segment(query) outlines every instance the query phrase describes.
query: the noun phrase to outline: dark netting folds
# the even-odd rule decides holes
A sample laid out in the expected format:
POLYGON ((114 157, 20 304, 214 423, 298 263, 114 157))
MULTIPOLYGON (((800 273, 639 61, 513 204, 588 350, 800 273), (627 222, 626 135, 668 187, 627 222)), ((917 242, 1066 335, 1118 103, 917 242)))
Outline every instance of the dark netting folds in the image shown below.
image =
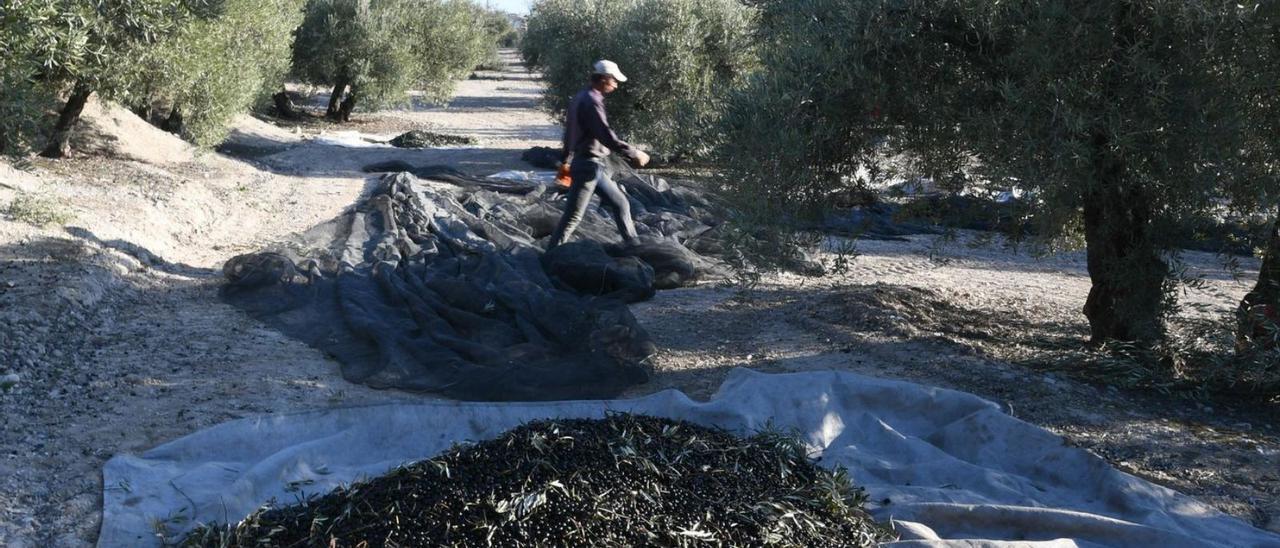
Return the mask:
POLYGON ((573 241, 544 255, 541 244, 561 215, 563 198, 541 185, 475 178, 443 167, 411 169, 426 181, 404 172, 384 175, 372 195, 343 216, 316 228, 281 249, 235 257, 224 266, 224 298, 258 319, 337 358, 347 380, 376 387, 426 391, 464 400, 553 400, 610 398, 648 378, 647 360, 655 347, 624 303, 648 299, 657 288, 677 287, 724 274, 716 262, 689 251, 682 242, 712 229, 695 205, 636 176, 623 183, 632 199, 641 242, 624 246, 603 210, 592 206, 573 241))

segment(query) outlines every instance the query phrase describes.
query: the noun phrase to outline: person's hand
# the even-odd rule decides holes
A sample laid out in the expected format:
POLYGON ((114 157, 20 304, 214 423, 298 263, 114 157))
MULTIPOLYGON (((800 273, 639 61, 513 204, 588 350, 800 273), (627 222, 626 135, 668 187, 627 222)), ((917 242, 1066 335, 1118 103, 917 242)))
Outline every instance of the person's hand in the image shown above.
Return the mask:
POLYGON ((637 150, 635 156, 632 161, 632 165, 637 168, 645 167, 650 161, 650 156, 642 150, 637 150))

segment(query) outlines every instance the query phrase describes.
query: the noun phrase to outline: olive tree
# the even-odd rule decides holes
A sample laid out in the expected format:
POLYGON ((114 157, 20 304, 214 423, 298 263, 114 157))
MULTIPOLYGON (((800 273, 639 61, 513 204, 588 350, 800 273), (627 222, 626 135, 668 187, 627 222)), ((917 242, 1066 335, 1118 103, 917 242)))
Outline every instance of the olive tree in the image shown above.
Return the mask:
MULTIPOLYGON (((42 154, 51 157, 65 156, 69 150, 69 133, 91 95, 98 92, 109 98, 127 94, 127 88, 118 76, 130 72, 138 57, 130 53, 156 43, 205 6, 202 0, 47 0, 43 2, 11 1, 1 7, 4 30, 0 32, 6 41, 4 67, 6 110, 17 105, 34 106, 45 96, 62 94, 66 97, 42 154)), ((28 127, 37 123, 27 108, 21 108, 16 118, 5 123, 7 127, 28 127)), ((19 133, 11 130, 9 140, 19 133)))
POLYGON ((18 0, 0 5, 0 51, 5 52, 0 57, 0 94, 0 153, 15 154, 25 151, 38 136, 43 111, 53 104, 53 96, 58 90, 44 75, 56 64, 77 61, 83 49, 80 45, 85 38, 84 28, 63 22, 64 13, 57 5, 45 1, 18 0))
POLYGON ((1252 30, 1268 14, 1257 0, 1227 3, 1210 0, 801 0, 760 2, 764 70, 735 98, 723 121, 728 135, 720 151, 730 175, 726 180, 739 194, 788 212, 819 206, 839 187, 857 183, 861 168, 876 167, 887 154, 902 153, 918 160, 921 171, 955 187, 1016 186, 1030 192, 1026 213, 1040 242, 1051 246, 1083 241, 1092 287, 1084 307, 1094 342, 1130 341, 1148 345, 1164 337, 1164 318, 1174 299, 1168 256, 1174 226, 1212 210, 1226 185, 1244 184, 1260 164, 1276 165, 1274 153, 1249 155, 1249 119, 1258 109, 1238 71, 1242 51, 1274 51, 1278 45, 1252 30))
POLYGON ((58 0, 39 2, 15 1, 0 7, 0 41, 6 54, 0 62, 0 78, 4 78, 3 148, 14 152, 31 141, 45 122, 43 112, 54 107, 55 96, 65 96, 43 154, 56 158, 69 153, 69 133, 92 93, 145 111, 153 102, 166 105, 174 122, 185 114, 185 136, 205 146, 221 140, 230 117, 249 108, 266 82, 278 83, 289 59, 287 49, 300 16, 300 0, 58 0))
POLYGON ((530 65, 541 70, 547 85, 543 103, 553 115, 561 118, 571 96, 585 86, 593 62, 606 57, 618 63, 629 80, 609 98, 610 122, 636 139, 666 150, 693 155, 709 152, 706 145, 716 138, 713 126, 728 94, 756 67, 754 29, 755 10, 736 0, 543 0, 533 5, 521 45, 523 56, 530 65))
POLYGON ((410 26, 412 51, 418 63, 414 80, 414 90, 420 92, 423 98, 441 104, 450 98, 458 80, 465 78, 478 66, 489 59, 490 54, 499 38, 492 27, 486 24, 490 17, 484 10, 466 0, 434 0, 418 3, 410 26))
POLYGON ((485 10, 483 16, 485 30, 488 35, 488 42, 485 55, 479 66, 487 68, 499 68, 502 63, 498 49, 515 47, 519 41, 519 34, 507 13, 496 10, 485 10))
POLYGON ((448 97, 457 79, 466 75, 482 60, 491 40, 483 24, 483 11, 465 0, 308 0, 294 45, 293 54, 293 72, 306 82, 333 87, 326 115, 335 120, 347 121, 358 100, 377 105, 403 100, 411 88, 423 90, 427 99, 438 101, 448 97))
POLYGON ((1250 22, 1249 32, 1270 46, 1258 47, 1251 41, 1240 43, 1235 55, 1243 61, 1234 65, 1234 78, 1242 84, 1248 103, 1253 107, 1246 119, 1249 140, 1242 152, 1253 157, 1249 165, 1256 169, 1251 175, 1226 188, 1223 198, 1241 216, 1252 213, 1264 215, 1270 219, 1271 229, 1260 238, 1259 247, 1263 259, 1258 278, 1252 290, 1242 299, 1237 312, 1237 350, 1241 357, 1268 359, 1274 364, 1280 362, 1280 299, 1280 3, 1268 2, 1255 7, 1260 12, 1250 22))
POLYGON ((278 88, 288 70, 293 34, 301 20, 302 0, 223 0, 210 4, 207 12, 192 18, 170 35, 135 53, 140 61, 131 64, 132 71, 122 77, 134 100, 146 111, 156 104, 167 111, 166 128, 180 133, 200 146, 212 146, 222 141, 233 116, 247 111, 278 88))
POLYGON ((518 46, 521 38, 521 34, 516 28, 509 14, 498 10, 489 10, 486 12, 485 23, 486 29, 493 38, 496 46, 503 48, 512 48, 518 46))

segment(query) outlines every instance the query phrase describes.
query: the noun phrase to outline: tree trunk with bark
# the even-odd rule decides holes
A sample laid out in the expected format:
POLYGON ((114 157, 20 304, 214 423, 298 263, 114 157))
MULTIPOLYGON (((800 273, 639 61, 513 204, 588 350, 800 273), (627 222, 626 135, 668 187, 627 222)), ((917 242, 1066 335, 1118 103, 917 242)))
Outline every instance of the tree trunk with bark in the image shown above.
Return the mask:
POLYGON ((1147 204, 1129 193, 1111 189, 1091 193, 1086 199, 1084 214, 1088 270, 1092 285, 1083 310, 1090 323, 1091 342, 1119 341, 1145 343, 1152 343, 1164 336, 1163 315, 1166 298, 1164 289, 1169 269, 1150 239, 1149 213, 1147 204))
POLYGON ((1093 149, 1094 181, 1084 197, 1083 212, 1088 270, 1092 285, 1083 310, 1090 324, 1091 342, 1097 344, 1109 341, 1135 342, 1145 345, 1155 342, 1164 336, 1163 313, 1167 303, 1164 288, 1168 275, 1168 266, 1161 257, 1151 234, 1151 207, 1139 183, 1127 180, 1124 160, 1112 148, 1105 131, 1097 130, 1092 140, 1093 149))
POLYGON ((286 90, 282 90, 272 95, 274 105, 278 117, 286 119, 297 119, 301 117, 286 90))
POLYGON ((174 105, 164 123, 162 129, 171 133, 180 134, 183 128, 183 117, 178 105, 174 105))
POLYGON ((334 120, 339 120, 339 108, 349 82, 345 79, 339 79, 333 88, 326 112, 327 117, 334 120))
MULTIPOLYGON (((1165 335, 1163 317, 1168 302, 1165 290, 1169 269, 1159 252, 1152 234, 1152 211, 1141 182, 1132 180, 1123 153, 1111 139, 1109 127, 1097 127, 1091 131, 1092 179, 1083 199, 1083 214, 1087 251, 1087 263, 1092 285, 1083 310, 1090 324, 1091 342, 1124 341, 1149 347, 1165 335)), ((1110 103, 1116 103, 1126 96, 1124 68, 1128 63, 1126 58, 1137 42, 1139 16, 1130 2, 1117 1, 1113 6, 1114 42, 1111 61, 1103 78, 1102 96, 1110 103)))
POLYGON ((1280 279, 1280 217, 1277 217, 1266 246, 1263 261, 1255 287, 1243 298, 1237 309, 1237 353, 1244 353, 1260 350, 1269 350, 1280 346, 1280 279))
POLYGON ((132 106, 130 110, 138 117, 149 122, 151 121, 151 107, 149 104, 143 103, 132 106))
POLYGON ((52 158, 63 158, 70 154, 70 138, 71 130, 78 121, 87 102, 93 91, 86 83, 78 83, 72 91, 60 113, 58 120, 54 127, 46 148, 41 152, 41 156, 52 158))
POLYGON ((352 86, 351 91, 346 98, 342 102, 339 108, 338 116, 338 120, 342 122, 349 122, 357 100, 357 91, 355 86, 352 86))

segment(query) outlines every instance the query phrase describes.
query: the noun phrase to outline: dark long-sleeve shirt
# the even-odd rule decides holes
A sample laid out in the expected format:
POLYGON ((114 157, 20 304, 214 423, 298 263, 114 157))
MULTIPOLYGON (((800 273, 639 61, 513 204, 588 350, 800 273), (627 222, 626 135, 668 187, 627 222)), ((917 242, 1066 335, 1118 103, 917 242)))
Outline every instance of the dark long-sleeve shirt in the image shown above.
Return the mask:
POLYGON ((594 88, 588 87, 580 92, 572 99, 568 111, 563 143, 566 161, 571 156, 577 158, 601 158, 608 155, 610 150, 616 152, 629 159, 635 159, 636 149, 620 139, 609 126, 604 106, 604 95, 594 88))

